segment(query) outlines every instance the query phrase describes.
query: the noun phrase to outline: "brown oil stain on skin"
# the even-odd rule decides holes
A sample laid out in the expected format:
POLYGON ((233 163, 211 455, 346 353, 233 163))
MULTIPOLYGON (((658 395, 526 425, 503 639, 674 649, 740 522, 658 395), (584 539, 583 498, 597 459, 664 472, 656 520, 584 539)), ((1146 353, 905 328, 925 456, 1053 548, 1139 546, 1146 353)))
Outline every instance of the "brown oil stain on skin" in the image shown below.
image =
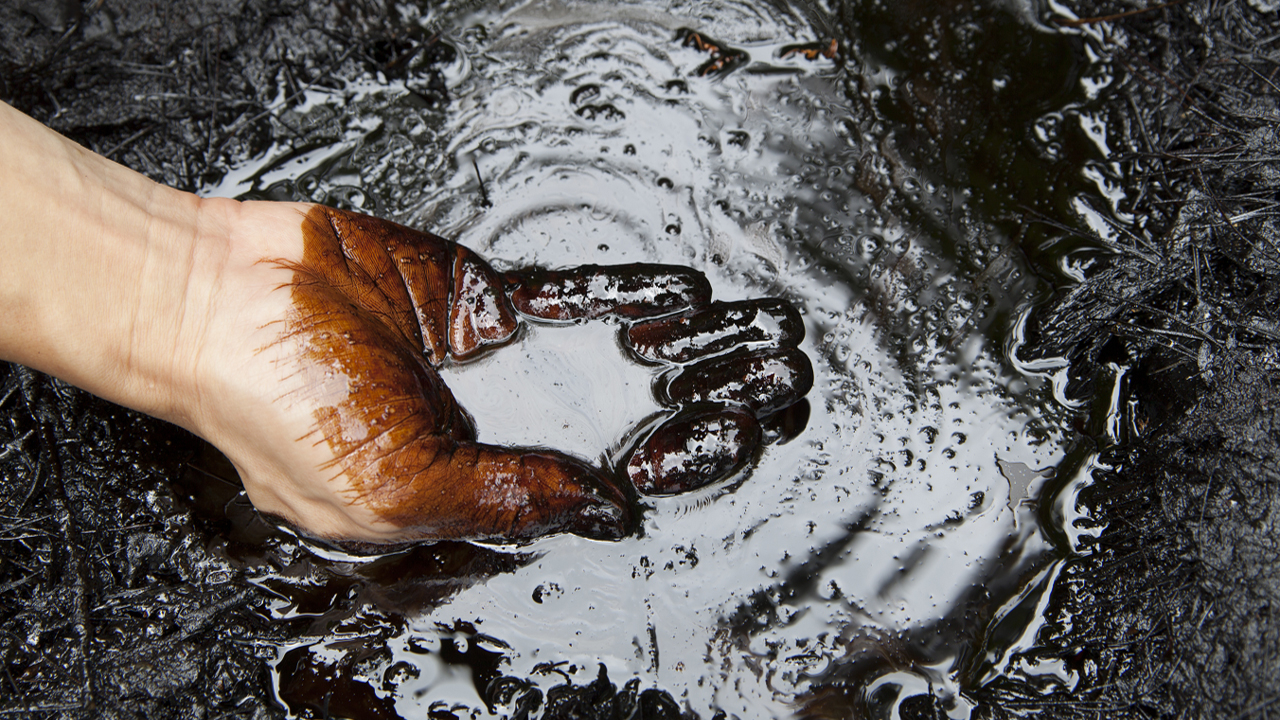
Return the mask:
POLYGON ((732 475, 746 465, 752 454, 761 445, 762 431, 755 415, 743 408, 708 405, 687 408, 666 421, 637 446, 624 465, 624 472, 639 492, 648 495, 672 495, 693 491, 732 475))
POLYGON ((741 348, 756 347, 797 347, 805 333, 802 319, 795 307, 779 298, 715 303, 697 310, 633 325, 626 332, 626 345, 638 356, 649 361, 683 363, 741 348))
POLYGON ((712 288, 703 273, 681 266, 636 263, 610 266, 584 265, 567 270, 550 270, 531 268, 507 274, 505 280, 514 306, 522 313, 545 320, 560 321, 576 321, 610 316, 623 319, 642 319, 705 306, 710 302, 712 288))
POLYGON ((316 429, 336 458, 325 469, 349 480, 353 504, 362 504, 399 531, 397 539, 526 539, 560 531, 613 539, 629 532, 631 517, 627 495, 610 479, 579 460, 551 451, 499 447, 477 443, 473 426, 436 370, 448 357, 465 358, 512 338, 520 322, 504 291, 502 279, 478 255, 450 241, 372 217, 316 206, 303 219, 304 252, 301 261, 279 263, 295 273, 290 287, 292 304, 281 340, 290 339, 299 345, 298 370, 317 380, 316 429))
POLYGON ((663 393, 667 404, 678 406, 706 402, 745 406, 762 418, 798 402, 812 388, 814 376, 811 362, 803 352, 795 348, 782 347, 759 352, 741 351, 700 361, 684 367, 666 386, 663 393))

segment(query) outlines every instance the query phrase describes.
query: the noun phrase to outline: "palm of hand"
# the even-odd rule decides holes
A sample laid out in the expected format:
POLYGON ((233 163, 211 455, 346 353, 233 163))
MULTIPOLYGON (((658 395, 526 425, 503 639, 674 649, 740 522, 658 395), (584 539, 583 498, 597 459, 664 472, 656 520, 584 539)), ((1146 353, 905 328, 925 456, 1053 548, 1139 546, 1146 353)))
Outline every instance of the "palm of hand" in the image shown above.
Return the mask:
MULTIPOLYGON (((303 220, 304 251, 300 261, 273 260, 293 273, 290 304, 278 342, 288 344, 298 382, 282 401, 308 407, 315 422, 308 440, 331 451, 320 470, 345 503, 375 517, 379 536, 359 539, 524 539, 563 530, 597 538, 618 538, 631 530, 633 486, 655 495, 681 492, 717 480, 745 464, 761 442, 757 419, 803 397, 813 379, 807 359, 794 347, 803 331, 794 309, 777 301, 708 305, 711 290, 704 277, 691 269, 660 266, 585 267, 562 272, 524 271, 500 276, 473 252, 451 242, 378 219, 317 206, 303 220), (667 404, 686 407, 644 438, 616 474, 554 451, 511 448, 476 443, 474 427, 436 370, 449 357, 464 359, 512 337, 520 323, 518 312, 535 318, 561 321, 613 316, 631 320, 686 311, 680 315, 631 325, 628 342, 640 357, 658 363, 692 363, 660 392, 667 404)), ((309 530, 304 517, 289 519, 309 530)))

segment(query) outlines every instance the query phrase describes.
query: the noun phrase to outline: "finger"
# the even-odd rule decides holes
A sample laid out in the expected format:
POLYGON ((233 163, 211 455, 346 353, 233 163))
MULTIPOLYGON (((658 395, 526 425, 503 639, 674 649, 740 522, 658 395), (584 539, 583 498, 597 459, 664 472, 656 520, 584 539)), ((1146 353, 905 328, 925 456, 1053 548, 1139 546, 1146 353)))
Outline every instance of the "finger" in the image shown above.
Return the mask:
POLYGON ((531 317, 552 320, 592 319, 608 315, 626 318, 649 318, 707 304, 711 296, 710 284, 702 273, 687 267, 646 264, 608 266, 586 265, 566 270, 527 269, 506 274, 509 295, 516 309, 531 317))
POLYGON ((621 467, 623 473, 640 493, 660 496, 688 492, 722 480, 738 472, 747 464, 761 443, 762 430, 754 415, 745 409, 709 406, 686 409, 663 423, 636 446, 621 467))
POLYGON ((477 540, 525 540, 559 532, 568 532, 596 539, 618 539, 631 530, 632 516, 628 497, 615 482, 579 460, 551 451, 533 451, 470 443, 447 443, 435 438, 424 438, 377 462, 381 482, 361 499, 385 520, 403 529, 407 537, 477 540))
POLYGON ((388 245, 411 301, 410 306, 418 323, 423 354, 432 366, 440 366, 449 350, 446 326, 454 261, 454 244, 436 236, 423 233, 415 235, 405 229, 402 241, 388 245))
POLYGON ((450 307, 449 324, 449 347, 456 357, 465 358, 488 346, 504 342, 512 336, 518 327, 519 320, 503 290, 503 284, 497 273, 485 262, 468 249, 461 246, 456 246, 453 276, 454 290, 450 307))
POLYGON ((798 309, 779 298, 736 302, 719 302, 681 315, 636 324, 627 329, 627 343, 637 355, 648 360, 682 363, 725 352, 738 347, 796 347, 803 338, 805 330, 798 309))
POLYGON ((812 388, 814 371, 806 355, 795 347, 760 352, 739 352, 703 360, 685 367, 666 386, 662 393, 664 402, 675 405, 702 402, 740 405, 748 408, 758 416, 764 416, 797 402, 812 388))

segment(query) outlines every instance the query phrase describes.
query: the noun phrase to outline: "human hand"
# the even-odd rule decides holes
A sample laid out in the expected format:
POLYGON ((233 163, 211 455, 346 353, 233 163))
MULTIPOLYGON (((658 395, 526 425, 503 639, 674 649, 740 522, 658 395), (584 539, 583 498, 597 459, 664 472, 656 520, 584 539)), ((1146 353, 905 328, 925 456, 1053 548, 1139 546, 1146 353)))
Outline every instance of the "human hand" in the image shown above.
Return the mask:
POLYGON ((226 268, 228 307, 219 307, 203 353, 212 379, 195 430, 225 451, 238 468, 254 505, 320 537, 386 542, 420 539, 525 539, 563 530, 601 539, 623 536, 633 526, 633 487, 651 495, 683 492, 730 475, 748 462, 762 441, 758 418, 799 400, 813 382, 808 359, 794 347, 804 332, 795 309, 777 300, 711 304, 707 279, 690 268, 651 265, 587 266, 563 271, 523 270, 500 275, 474 253, 454 243, 371 217, 315 206, 246 202, 232 223, 233 257, 226 268), (465 360, 512 338, 523 314, 538 321, 571 322, 609 317, 628 322, 626 342, 640 358, 668 369, 657 389, 662 402, 679 411, 637 435, 615 468, 598 468, 556 451, 493 446, 476 442, 474 427, 436 370, 445 362, 465 360))
POLYGON ((0 357, 45 371, 110 400, 180 424, 217 446, 235 465, 255 506, 319 537, 377 542, 425 539, 521 539, 564 530, 594 537, 618 537, 633 528, 633 492, 670 495, 721 479, 749 461, 761 439, 756 419, 800 398, 813 382, 808 360, 795 349, 801 325, 793 309, 779 303, 711 304, 708 281, 691 268, 625 266, 513 272, 502 278, 472 252, 442 239, 366 216, 299 204, 203 199, 162 186, 82 148, 1 103, 0 206, 14 220, 0 238, 10 252, 0 285, 0 357), (597 468, 559 452, 483 445, 435 368, 507 340, 519 323, 517 311, 550 323, 609 316, 628 321, 686 311, 629 327, 628 344, 646 361, 665 366, 659 398, 680 412, 634 434, 633 447, 608 468, 597 468))

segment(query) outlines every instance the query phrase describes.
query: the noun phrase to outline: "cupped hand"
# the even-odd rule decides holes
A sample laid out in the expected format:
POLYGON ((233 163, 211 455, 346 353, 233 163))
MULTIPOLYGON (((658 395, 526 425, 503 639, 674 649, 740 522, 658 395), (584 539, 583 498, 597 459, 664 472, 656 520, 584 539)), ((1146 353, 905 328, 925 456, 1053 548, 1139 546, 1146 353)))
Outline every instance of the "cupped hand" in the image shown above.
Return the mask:
POLYGON ((654 265, 586 266, 565 270, 532 269, 499 274, 473 252, 447 240, 372 217, 313 205, 244 202, 228 213, 229 247, 212 307, 203 312, 203 339, 195 352, 198 398, 188 424, 235 462, 254 506, 318 537, 379 543, 424 539, 527 539, 563 530, 595 538, 617 538, 632 531, 635 493, 668 494, 688 491, 740 471, 762 443, 759 419, 800 400, 812 384, 812 367, 796 346, 804 331, 796 309, 778 300, 712 304, 707 279, 690 268, 654 265), (574 322, 610 317, 623 321, 626 345, 661 372, 655 391, 671 413, 637 430, 614 468, 597 467, 554 450, 495 446, 476 442, 475 428, 436 370, 444 363, 468 359, 511 340, 523 316, 545 322, 574 322))

